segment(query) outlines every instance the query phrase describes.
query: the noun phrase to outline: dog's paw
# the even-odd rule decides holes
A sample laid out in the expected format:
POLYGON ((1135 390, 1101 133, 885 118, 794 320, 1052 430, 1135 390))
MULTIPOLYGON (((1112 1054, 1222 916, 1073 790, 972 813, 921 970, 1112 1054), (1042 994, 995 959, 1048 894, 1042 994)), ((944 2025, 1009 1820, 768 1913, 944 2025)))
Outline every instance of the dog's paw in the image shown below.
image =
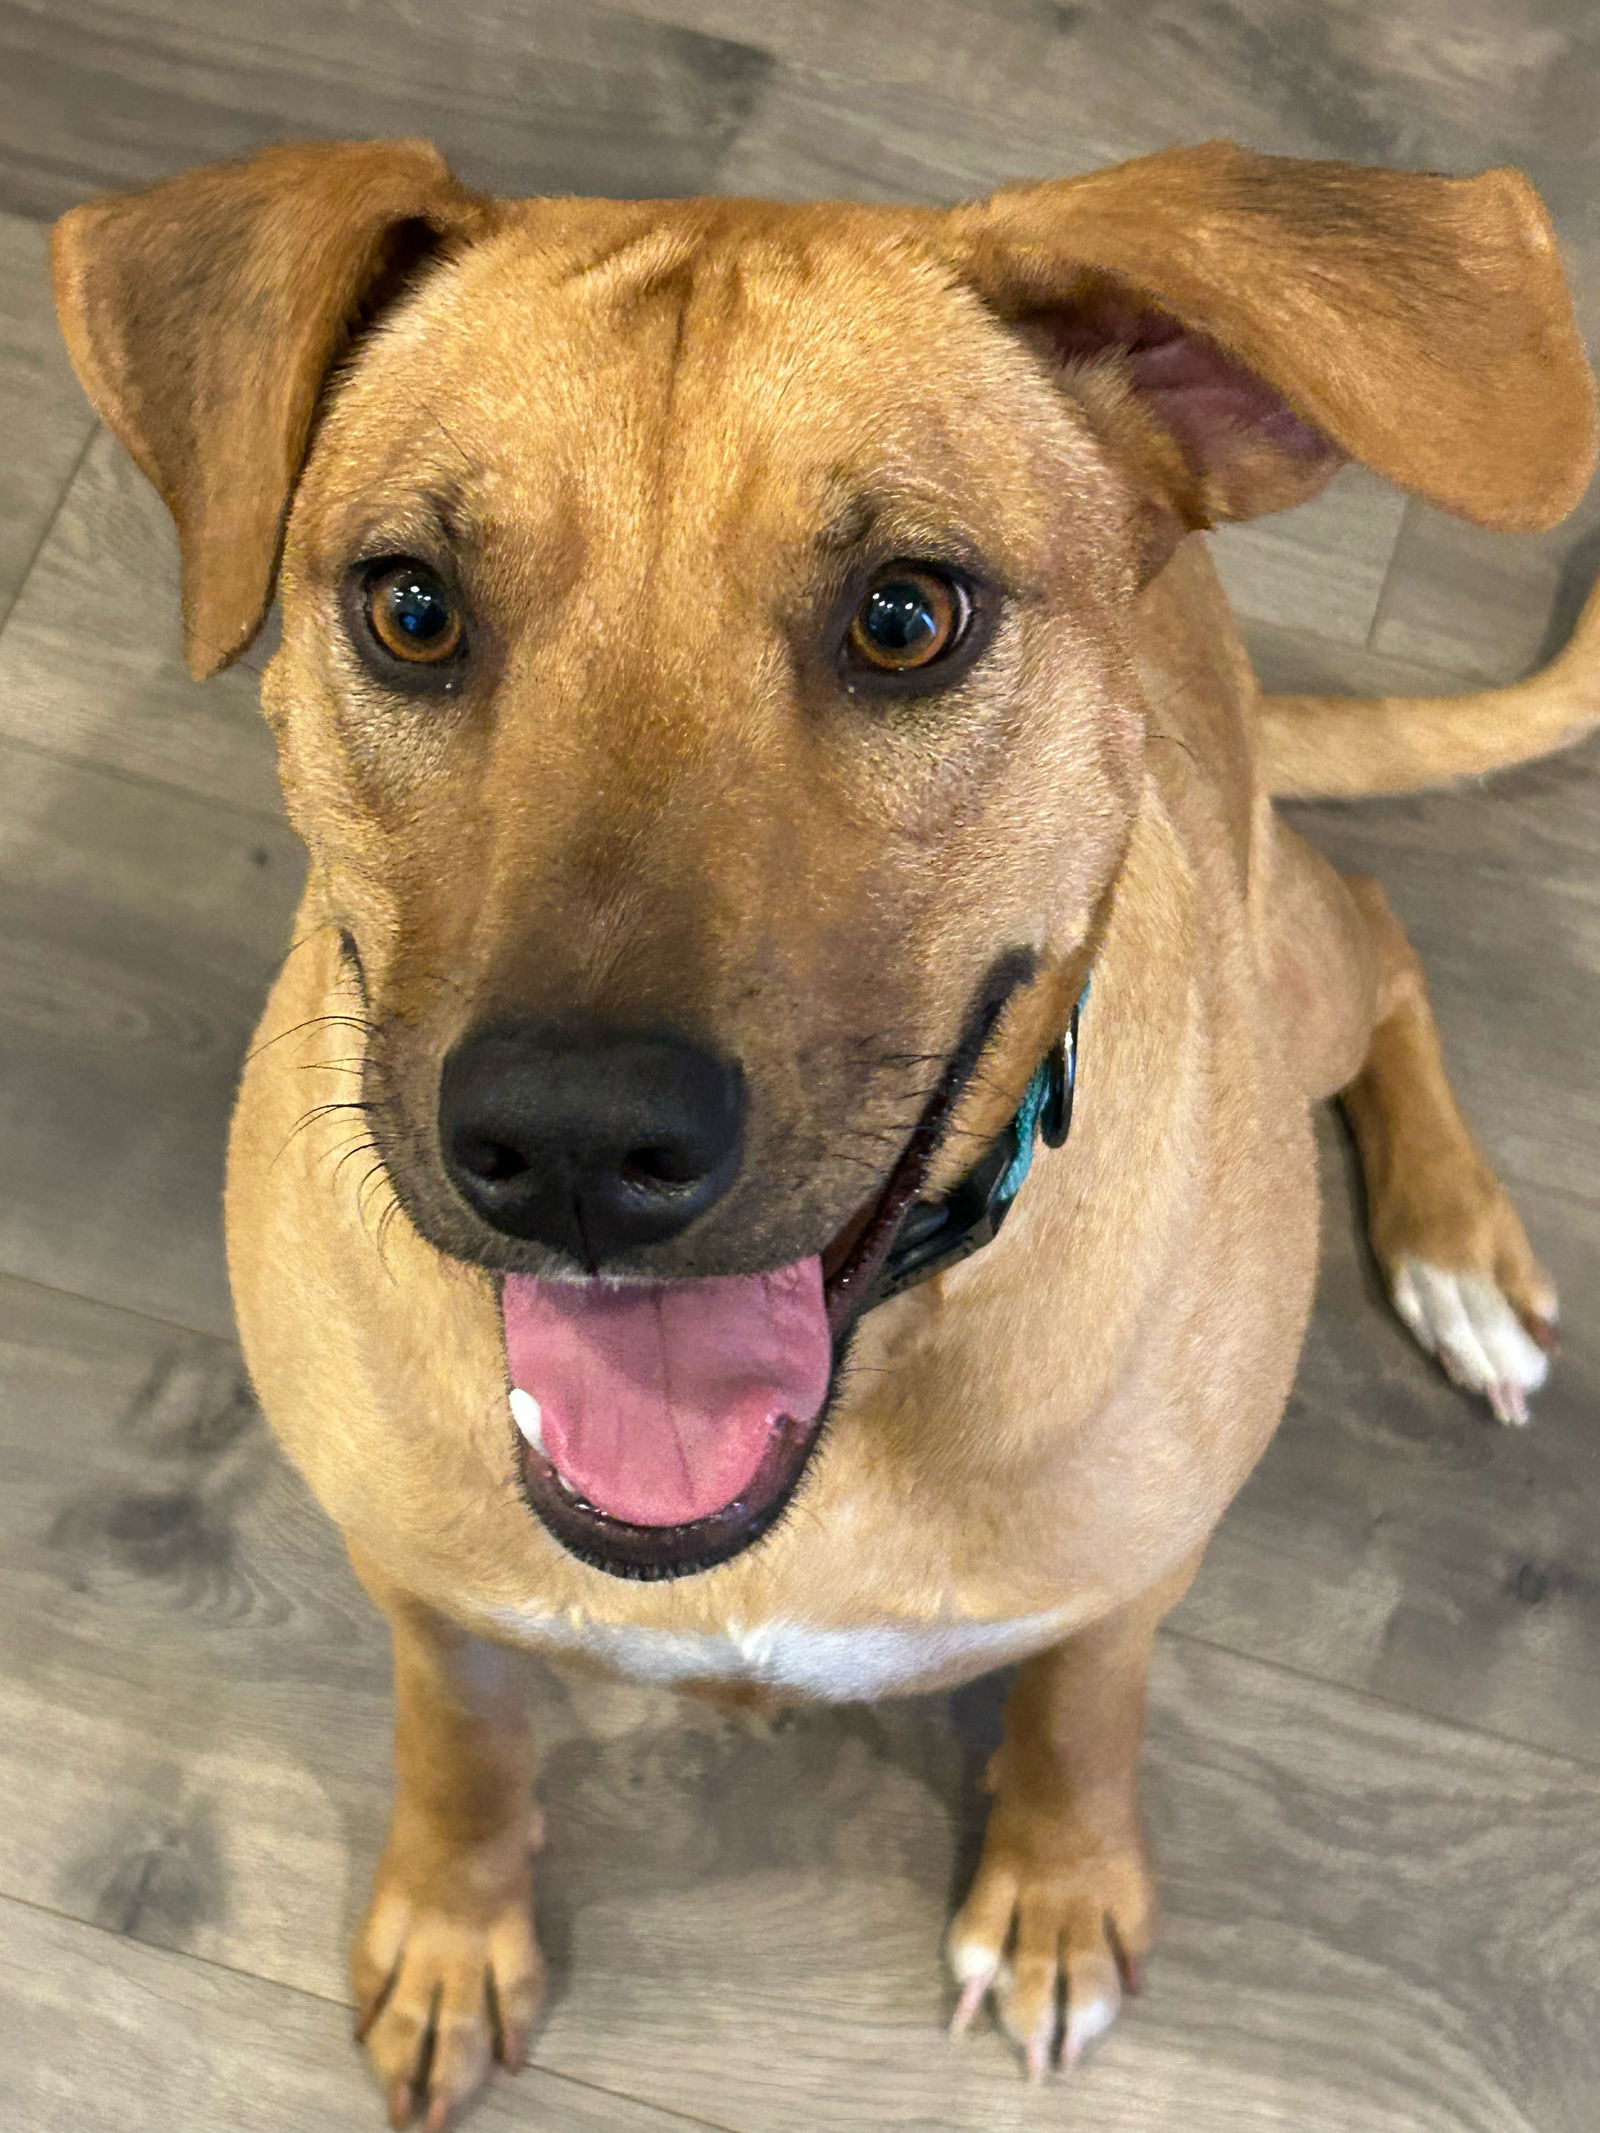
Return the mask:
MULTIPOLYGON (((544 1967, 531 1924, 531 1888, 523 1882, 484 1903, 464 1903, 459 1911, 414 1900, 384 1872, 352 1955, 358 2015, 356 2037, 363 2042, 386 2095, 390 2127, 402 2130, 420 2119, 426 2133, 440 2133, 481 2088, 496 2061, 515 2073, 525 2061, 528 2039, 543 1993, 544 1967)), ((461 1887, 472 1887, 469 1863, 463 1865, 461 1887)))
POLYGON ((948 1933, 947 1958, 959 1989, 951 2033, 963 2033, 991 1994, 1002 2027, 1020 2049, 1028 2079, 1040 2082, 1056 2064, 1070 2069, 1119 2016, 1124 1996, 1141 1990, 1141 1966, 1153 1935, 1154 1897, 1149 1872, 1139 1847, 1087 1849, 1040 1834, 1019 1842, 993 1822, 975 1883, 948 1933))
POLYGON ((1411 1254, 1398 1258, 1390 1271, 1390 1288, 1396 1311, 1422 1347, 1437 1359, 1453 1382, 1486 1398, 1497 1419, 1506 1424, 1525 1425, 1530 1419, 1529 1396, 1545 1383, 1557 1309, 1554 1291, 1541 1275, 1539 1291, 1516 1301, 1487 1273, 1453 1272, 1411 1254))

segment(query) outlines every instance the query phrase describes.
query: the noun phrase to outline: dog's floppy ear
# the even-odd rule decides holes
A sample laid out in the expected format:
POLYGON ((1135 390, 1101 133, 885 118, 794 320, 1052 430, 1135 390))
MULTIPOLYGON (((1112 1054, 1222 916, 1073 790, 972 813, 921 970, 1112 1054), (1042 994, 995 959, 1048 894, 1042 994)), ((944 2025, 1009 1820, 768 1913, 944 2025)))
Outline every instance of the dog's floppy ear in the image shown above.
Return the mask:
POLYGON ((77 207, 57 223, 53 242, 57 306, 74 365, 94 405, 162 495, 177 523, 181 546, 186 657, 199 678, 236 659, 257 631, 270 603, 286 510, 306 453, 324 380, 359 322, 372 315, 431 250, 476 234, 492 212, 488 202, 461 186, 429 143, 298 143, 77 207))
POLYGON ((1594 386, 1549 223, 1537 195, 1520 173, 1502 168, 1468 180, 1256 155, 1225 141, 1151 156, 1080 178, 1008 188, 947 218, 957 268, 998 313, 1051 342, 1093 413, 1117 428, 1183 525, 1202 525, 1282 508, 1315 493, 1343 458, 1355 459, 1437 504, 1485 526, 1519 531, 1554 525, 1580 498, 1595 457, 1594 386))

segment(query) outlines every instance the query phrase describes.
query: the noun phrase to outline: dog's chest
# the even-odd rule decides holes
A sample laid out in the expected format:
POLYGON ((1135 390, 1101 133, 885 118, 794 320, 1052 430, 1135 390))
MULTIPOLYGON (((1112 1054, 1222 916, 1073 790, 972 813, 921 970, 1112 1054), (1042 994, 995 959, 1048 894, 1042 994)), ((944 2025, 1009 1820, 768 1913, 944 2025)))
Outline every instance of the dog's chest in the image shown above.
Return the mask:
POLYGON ((590 1659, 625 1677, 665 1685, 702 1682, 758 1685, 809 1698, 837 1701, 867 1700, 954 1685, 1043 1649, 1074 1627, 1075 1608, 1067 1607, 1002 1620, 944 1619, 923 1622, 895 1618, 853 1627, 820 1627, 776 1617, 748 1625, 731 1622, 719 1630, 681 1630, 605 1622, 580 1614, 551 1614, 531 1607, 495 1609, 495 1629, 527 1646, 590 1659))

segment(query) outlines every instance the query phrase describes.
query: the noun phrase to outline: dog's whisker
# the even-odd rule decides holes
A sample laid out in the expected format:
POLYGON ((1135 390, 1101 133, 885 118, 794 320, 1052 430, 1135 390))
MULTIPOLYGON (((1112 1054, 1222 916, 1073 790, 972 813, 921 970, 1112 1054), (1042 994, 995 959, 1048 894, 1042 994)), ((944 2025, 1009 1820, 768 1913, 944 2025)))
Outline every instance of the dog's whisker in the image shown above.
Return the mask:
POLYGON ((341 1113, 364 1113, 371 1107, 357 1099, 331 1101, 313 1106, 301 1114, 270 1161, 268 1168, 274 1168, 298 1137, 320 1120, 341 1113))
POLYGON ((364 1154, 376 1154, 376 1144, 366 1137, 359 1137, 327 1151, 327 1159, 331 1166, 331 1182, 336 1184, 340 1173, 347 1163, 364 1154))
POLYGON ((336 919, 330 919, 319 923, 298 936, 291 944, 285 955, 285 962, 294 955, 317 939, 327 931, 337 929, 340 922, 336 919))
POLYGON ((363 1135, 344 1148, 333 1165, 331 1181, 335 1187, 348 1164, 363 1154, 371 1154, 382 1159, 376 1143, 369 1135, 363 1135))
POLYGON ((366 1114, 374 1107, 359 1098, 332 1100, 312 1106, 302 1114, 288 1136, 291 1141, 321 1118, 346 1113, 366 1114))
POLYGON ((364 1019, 339 1013, 326 1013, 310 1017, 264 1040, 248 1053, 244 1062, 247 1066, 263 1054, 288 1038, 318 1027, 348 1027, 368 1036, 374 1035, 374 1026, 364 1019))
POLYGON ((376 1239, 378 1255, 392 1284, 398 1285, 397 1279, 389 1262, 387 1254, 387 1245, 390 1232, 402 1213, 401 1203, 389 1179, 390 1195, 389 1204, 380 1216, 376 1239))
POLYGON ((368 1190, 377 1179, 380 1192, 386 1183, 386 1168, 380 1155, 377 1160, 362 1177, 355 1188, 355 1198, 360 1224, 364 1235, 375 1245, 376 1241, 369 1220, 371 1204, 368 1190))

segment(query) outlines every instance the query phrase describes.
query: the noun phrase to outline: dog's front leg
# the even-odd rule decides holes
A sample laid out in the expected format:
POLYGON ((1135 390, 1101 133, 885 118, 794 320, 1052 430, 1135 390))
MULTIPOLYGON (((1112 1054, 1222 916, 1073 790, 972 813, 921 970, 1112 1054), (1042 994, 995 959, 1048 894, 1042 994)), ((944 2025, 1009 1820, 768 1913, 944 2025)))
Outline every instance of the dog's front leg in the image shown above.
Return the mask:
POLYGON ((405 2127, 423 2110, 427 2133, 436 2133, 482 2083, 496 2058, 515 2071, 522 2063, 543 1987, 543 1966, 531 1920, 531 1858, 536 1832, 523 1660, 466 1632, 392 1586, 366 1561, 353 1556, 358 1573, 388 1617, 393 1638, 396 1693, 396 1795, 392 1824, 368 1912, 352 1953, 359 2039, 364 2041, 386 2093, 392 2127, 405 2127))
POLYGON ((1006 1709, 1003 1741, 989 1765, 988 1786, 994 1799, 976 1880, 949 1933, 948 1954, 960 1991, 953 2028, 964 2030, 992 1988, 1003 2025, 1023 2051, 1029 2077, 1042 2079, 1060 2048, 1068 2067, 1116 2019, 1124 1990, 1135 1991, 1153 1932, 1154 1898, 1137 1803, 1136 1769, 1143 1733, 1146 1686, 1155 1628, 1193 1580, 1193 1568, 1023 1665, 1006 1709))

